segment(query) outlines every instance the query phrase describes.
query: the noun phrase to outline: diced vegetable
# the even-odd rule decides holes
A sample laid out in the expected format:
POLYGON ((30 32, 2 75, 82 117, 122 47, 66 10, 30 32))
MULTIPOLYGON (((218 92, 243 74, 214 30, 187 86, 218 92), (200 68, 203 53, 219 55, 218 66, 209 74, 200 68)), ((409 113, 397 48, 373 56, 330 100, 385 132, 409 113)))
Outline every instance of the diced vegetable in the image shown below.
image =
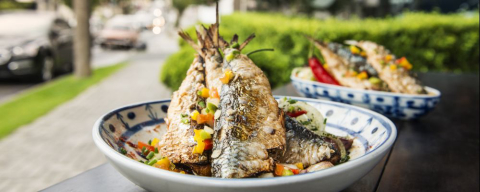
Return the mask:
POLYGON ((214 130, 208 126, 205 125, 204 127, 204 131, 205 131, 210 134, 213 134, 214 132, 214 130))
POLYGON ((202 140, 202 141, 207 139, 211 139, 211 134, 207 133, 205 130, 201 130, 203 131, 200 131, 200 137, 202 140))
POLYGON ((224 76, 220 78, 221 82, 224 84, 228 84, 230 81, 234 76, 233 72, 231 71, 233 70, 227 69, 226 69, 224 73, 224 76))
POLYGON ((154 159, 150 161, 149 160, 148 165, 150 165, 151 166, 155 164, 156 162, 157 164, 157 160, 155 159, 154 159))
POLYGON ((291 171, 293 170, 287 169, 283 169, 282 177, 283 176, 290 176, 295 174, 291 171))
POLYGON ((156 167, 166 170, 170 170, 170 165, 171 163, 167 157, 165 157, 163 158, 156 162, 158 163, 154 164, 157 165, 156 167))
POLYGON ((361 50, 356 46, 354 45, 350 45, 350 50, 352 54, 360 54, 361 50))
POLYGON ((197 141, 197 145, 195 147, 194 145, 193 152, 195 154, 202 154, 205 149, 205 143, 202 141, 197 141))
POLYGON ((385 61, 388 62, 392 60, 393 58, 393 56, 389 54, 385 56, 385 61))
POLYGON ((151 143, 150 145, 152 146, 156 146, 159 141, 159 139, 158 138, 154 138, 151 143))
POLYGON ((234 50, 232 51, 228 54, 227 54, 226 58, 227 62, 229 62, 235 58, 239 53, 240 55, 240 52, 238 50, 234 50))
POLYGON ((397 69, 397 65, 393 64, 392 64, 388 67, 390 67, 390 70, 395 71, 397 69))
POLYGON ((204 101, 199 101, 198 104, 200 107, 205 108, 206 106, 206 105, 204 101))
POLYGON ((208 140, 204 140, 203 142, 205 145, 204 151, 205 150, 211 150, 213 147, 213 143, 212 139, 206 139, 208 140))
POLYGON ((304 169, 303 163, 299 162, 301 163, 296 163, 295 166, 300 169, 304 169))
POLYGON ((367 72, 363 71, 357 75, 357 78, 360 79, 367 79, 368 77, 368 76, 367 72))
POLYGON ((300 173, 300 170, 298 169, 291 169, 291 171, 292 171, 294 175, 296 175, 300 173))
POLYGON ((219 100, 220 97, 217 89, 216 88, 212 88, 211 92, 210 93, 210 97, 213 98, 218 98, 219 100))
POLYGON ((154 147, 151 146, 147 144, 140 141, 138 141, 137 148, 141 150, 142 150, 144 146, 146 150, 150 151, 154 151, 154 147))
POLYGON ((379 78, 375 77, 370 77, 369 80, 370 83, 377 85, 381 83, 382 82, 379 78))
POLYGON ((300 110, 298 111, 290 112, 286 112, 287 115, 291 117, 295 117, 294 118, 307 113, 308 112, 304 110, 300 110))
POLYGON ((198 117, 200 114, 197 110, 193 111, 191 114, 191 118, 196 121, 197 121, 198 117))
POLYGON ((149 153, 147 153, 149 154, 145 157, 150 160, 154 155, 154 151, 152 151, 149 153))
POLYGON ((202 88, 200 96, 204 98, 208 98, 209 96, 209 89, 205 88, 202 88))
POLYGON ((213 122, 213 119, 214 115, 210 113, 206 113, 208 114, 199 114, 197 117, 197 122, 198 124, 209 123, 210 121, 213 122))
POLYGON ((274 175, 281 176, 283 175, 284 167, 284 166, 280 164, 276 164, 274 173, 276 174, 274 175))
POLYGON ((399 59, 395 62, 397 63, 404 68, 408 70, 410 70, 412 67, 411 63, 404 57, 403 57, 399 59))
POLYGON ((209 102, 208 104, 207 102, 207 109, 208 109, 213 112, 215 112, 217 108, 218 107, 214 104, 209 102))

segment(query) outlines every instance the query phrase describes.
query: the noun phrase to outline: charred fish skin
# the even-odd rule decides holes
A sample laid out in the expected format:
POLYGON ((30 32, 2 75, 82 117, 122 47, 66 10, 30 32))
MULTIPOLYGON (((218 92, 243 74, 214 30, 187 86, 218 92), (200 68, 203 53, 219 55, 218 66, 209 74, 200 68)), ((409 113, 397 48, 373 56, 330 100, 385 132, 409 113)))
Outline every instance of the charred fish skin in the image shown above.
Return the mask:
MULTIPOLYGON (((367 41, 361 41, 355 44, 366 52, 368 61, 379 73, 379 77, 386 82, 392 91, 392 92, 414 94, 427 94, 427 93, 423 85, 415 78, 410 75, 408 70, 400 68, 396 70, 391 70, 385 62, 385 56, 389 55, 394 57, 389 50, 384 47, 373 42, 367 41)), ((393 61, 394 58, 390 59, 393 61)))
POLYGON ((338 153, 334 143, 330 142, 328 138, 317 135, 313 132, 304 127, 304 126, 293 118, 285 115, 285 123, 287 143, 285 151, 283 154, 276 154, 275 159, 276 160, 281 163, 292 164, 299 163, 301 162, 306 167, 313 165, 322 161, 328 161, 332 160, 336 156, 338 156, 338 153))
MULTIPOLYGON (((237 54, 233 60, 224 62, 223 70, 232 70, 234 76, 230 82, 222 86, 220 97, 220 114, 215 123, 214 130, 214 143, 212 155, 212 172, 214 177, 229 178, 239 178, 250 177, 263 172, 269 172, 273 171, 274 163, 273 159, 269 156, 269 151, 284 149, 285 143, 285 132, 283 122, 283 112, 279 110, 277 101, 273 98, 268 80, 260 69, 245 55, 237 54)), ((224 52, 226 56, 239 50, 227 48, 224 52)))
POLYGON ((204 73, 203 60, 201 57, 197 56, 187 72, 187 76, 182 83, 178 91, 173 92, 172 101, 168 110, 166 119, 167 127, 167 132, 158 144, 159 152, 163 157, 168 157, 172 163, 178 163, 203 164, 208 163, 208 154, 193 154, 192 152, 193 148, 196 144, 193 139, 194 133, 194 129, 200 127, 194 122, 189 119, 188 115, 192 111, 196 109, 198 100, 199 102, 202 98, 197 95, 197 91, 205 87, 205 77, 204 73), (190 121, 186 122, 185 118, 190 121))

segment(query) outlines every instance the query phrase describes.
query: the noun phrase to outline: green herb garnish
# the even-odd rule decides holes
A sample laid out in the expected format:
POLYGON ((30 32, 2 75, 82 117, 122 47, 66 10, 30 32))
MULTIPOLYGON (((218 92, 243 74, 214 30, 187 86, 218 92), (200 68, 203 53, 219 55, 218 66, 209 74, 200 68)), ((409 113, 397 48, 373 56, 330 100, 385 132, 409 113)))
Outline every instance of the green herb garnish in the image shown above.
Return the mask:
POLYGON ((288 97, 287 102, 290 104, 295 104, 297 101, 289 98, 288 97))
POLYGON ((325 126, 327 122, 327 118, 325 118, 323 122, 323 123, 325 126))
POLYGON ((207 107, 206 106, 204 101, 199 101, 198 104, 200 106, 203 108, 207 107))
POLYGON ((150 152, 146 157, 147 159, 151 159, 154 155, 154 152, 150 152))
POLYGON ((155 147, 154 152, 155 153, 157 154, 159 152, 157 147, 156 149, 155 147))
POLYGON ((123 155, 127 154, 127 153, 126 149, 122 147, 123 148, 120 148, 121 155, 122 153, 123 155))

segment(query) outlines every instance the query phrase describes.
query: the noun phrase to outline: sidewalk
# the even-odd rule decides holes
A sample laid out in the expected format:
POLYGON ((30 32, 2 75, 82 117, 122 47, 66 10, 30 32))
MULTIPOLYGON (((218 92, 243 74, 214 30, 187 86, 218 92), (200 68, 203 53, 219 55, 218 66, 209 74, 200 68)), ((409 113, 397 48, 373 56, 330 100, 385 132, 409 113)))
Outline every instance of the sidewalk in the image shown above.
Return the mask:
POLYGON ((105 158, 93 143, 91 133, 94 122, 102 115, 111 110, 128 104, 164 98, 169 98, 172 92, 159 82, 159 70, 165 58, 177 48, 177 41, 164 35, 160 38, 164 49, 158 49, 157 53, 148 52, 134 56, 131 60, 130 64, 98 84, 91 87, 72 100, 58 107, 32 123, 20 128, 9 136, 0 141, 0 150, 2 154, 0 158, 0 191, 4 192, 13 191, 38 191, 66 179, 99 165, 105 162, 105 158))

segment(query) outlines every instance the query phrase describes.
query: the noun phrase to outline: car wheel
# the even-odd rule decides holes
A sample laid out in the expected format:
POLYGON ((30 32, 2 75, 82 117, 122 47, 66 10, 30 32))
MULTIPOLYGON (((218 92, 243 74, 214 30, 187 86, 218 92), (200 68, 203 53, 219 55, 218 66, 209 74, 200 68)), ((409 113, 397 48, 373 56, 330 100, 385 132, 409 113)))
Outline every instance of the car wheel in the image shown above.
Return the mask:
POLYGON ((44 56, 40 73, 41 76, 40 77, 42 81, 49 81, 53 79, 54 75, 54 60, 51 56, 45 55, 47 56, 44 56))

